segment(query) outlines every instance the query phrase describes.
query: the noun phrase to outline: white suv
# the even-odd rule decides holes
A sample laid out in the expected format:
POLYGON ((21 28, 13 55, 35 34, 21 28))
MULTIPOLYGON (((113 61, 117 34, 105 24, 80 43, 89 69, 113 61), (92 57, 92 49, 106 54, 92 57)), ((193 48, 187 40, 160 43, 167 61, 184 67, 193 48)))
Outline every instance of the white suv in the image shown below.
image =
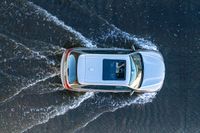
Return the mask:
POLYGON ((86 91, 109 92, 152 92, 159 91, 162 87, 164 81, 165 73, 165 67, 162 55, 158 51, 146 50, 139 50, 108 48, 72 48, 66 50, 63 54, 61 64, 61 75, 62 83, 65 88, 69 90, 76 91, 86 91))

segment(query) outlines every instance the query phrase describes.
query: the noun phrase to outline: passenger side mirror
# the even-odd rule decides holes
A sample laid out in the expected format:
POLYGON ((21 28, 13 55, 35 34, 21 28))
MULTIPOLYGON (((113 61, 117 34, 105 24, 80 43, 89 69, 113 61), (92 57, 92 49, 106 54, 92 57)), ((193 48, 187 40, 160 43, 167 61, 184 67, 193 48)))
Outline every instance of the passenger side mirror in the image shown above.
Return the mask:
POLYGON ((131 91, 130 94, 131 97, 134 93, 134 91, 131 91))

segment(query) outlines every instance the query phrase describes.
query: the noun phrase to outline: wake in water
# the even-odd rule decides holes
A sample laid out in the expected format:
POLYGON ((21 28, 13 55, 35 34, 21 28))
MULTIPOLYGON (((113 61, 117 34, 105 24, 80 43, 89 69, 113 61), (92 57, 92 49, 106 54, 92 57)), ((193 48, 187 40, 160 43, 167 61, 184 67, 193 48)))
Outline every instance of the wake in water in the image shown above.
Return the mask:
POLYGON ((99 117, 105 113, 112 112, 116 111, 117 110, 126 106, 129 106, 135 104, 145 104, 153 101, 153 100, 156 96, 157 93, 143 93, 145 94, 141 94, 137 96, 138 97, 131 99, 133 98, 124 101, 116 102, 114 100, 114 103, 110 102, 112 103, 110 108, 107 110, 101 112, 95 115, 90 119, 87 121, 81 126, 75 129, 74 132, 77 132, 84 128, 92 122, 99 118, 99 117))
MULTIPOLYGON (((3 131, 8 132, 10 131, 15 132, 19 132, 27 130, 32 127, 36 125, 44 123, 48 121, 56 116, 61 115, 65 113, 69 110, 77 107, 84 101, 93 95, 93 93, 87 93, 81 96, 72 96, 71 99, 69 95, 69 100, 68 102, 61 98, 62 104, 56 104, 59 99, 54 102, 55 105, 52 105, 45 107, 45 105, 38 105, 43 107, 33 108, 29 108, 33 106, 29 101, 23 101, 25 96, 27 98, 24 94, 28 94, 30 87, 32 90, 36 86, 40 84, 45 82, 51 78, 53 78, 59 75, 59 71, 58 73, 56 67, 54 73, 52 73, 52 69, 54 69, 55 62, 51 58, 51 61, 46 55, 49 55, 49 53, 53 56, 62 53, 65 49, 58 46, 48 46, 52 44, 43 42, 39 40, 27 40, 27 38, 19 37, 13 33, 10 34, 16 38, 14 40, 9 37, 9 33, 4 34, 4 33, 0 35, 8 45, 7 49, 3 47, 1 48, 5 50, 13 48, 10 44, 14 44, 15 49, 21 48, 18 50, 22 49, 21 51, 17 51, 17 56, 13 56, 12 53, 8 57, 3 55, 1 62, 5 64, 17 60, 21 61, 22 67, 24 64, 22 57, 30 63, 32 58, 35 60, 40 60, 48 66, 53 68, 49 69, 42 66, 42 64, 35 62, 32 68, 25 68, 28 70, 39 70, 39 73, 31 73, 31 75, 27 75, 30 77, 30 80, 26 79, 26 85, 22 87, 18 86, 17 91, 10 96, 5 99, 0 103, 1 107, 1 122, 0 127, 3 131), (44 43, 47 48, 46 51, 40 51, 40 49, 36 47, 37 43, 41 45, 44 43), (14 119, 21 121, 19 122, 13 121, 6 117, 9 112, 11 112, 14 119), (56 52, 61 51, 58 53, 54 53, 53 49, 56 49, 56 52), (24 44, 17 42, 20 40, 22 40, 24 44), (24 112, 23 116, 17 113, 24 112), (52 47, 52 52, 50 51, 49 47, 52 47), (20 117, 23 117, 23 120, 20 120, 20 117), (26 45, 27 43, 31 48, 26 45), (46 53, 43 55, 40 53, 46 53), (44 76, 40 76, 41 73, 44 76), (16 113, 15 110, 19 110, 16 113), (38 116, 40 118, 34 118, 38 116), (17 38, 18 41, 15 40, 17 38), (30 57, 26 55, 30 55, 30 57), (31 45, 28 44, 31 43, 31 45)), ((82 42, 83 46, 90 47, 94 47, 89 39, 84 38, 79 32, 77 32, 70 27, 65 25, 64 23, 44 10, 29 2, 28 3, 29 6, 34 8, 35 13, 41 16, 48 21, 49 21, 65 30, 65 31, 70 32, 75 35, 75 39, 82 42)), ((38 98, 40 97, 39 95, 48 95, 48 93, 57 92, 54 90, 60 90, 60 87, 55 89, 44 93, 43 90, 38 91, 38 98)), ((6 76, 7 75, 6 71, 1 71, 1 74, 6 76)), ((34 99, 34 95, 30 95, 31 97, 31 101, 37 101, 34 99)), ((21 73, 18 74, 16 79, 21 79, 21 73)), ((13 70, 18 71, 20 70, 13 67, 13 70)), ((7 70, 6 68, 3 69, 7 70)), ((47 99, 47 97, 44 98, 47 99)))
POLYGON ((109 25, 109 27, 104 33, 103 31, 99 38, 101 38, 103 40, 111 39, 112 40, 124 40, 124 44, 128 43, 126 42, 132 43, 132 45, 136 45, 135 46, 143 49, 156 50, 158 51, 157 45, 152 42, 143 38, 139 38, 134 35, 131 35, 131 34, 124 31, 123 31, 117 27, 113 24, 111 24, 106 20, 100 16, 98 14, 98 18, 102 20, 108 25, 109 25))
POLYGON ((26 86, 20 89, 11 96, 0 102, 0 105, 3 103, 7 102, 15 98, 18 94, 32 86, 33 86, 48 79, 56 76, 60 74, 58 73, 54 73, 56 74, 52 74, 42 79, 37 80, 34 82, 30 84, 29 84, 26 86))
MULTIPOLYGON (((58 111, 58 112, 54 114, 46 113, 45 117, 46 116, 47 116, 51 119, 45 119, 45 120, 30 127, 25 131, 35 132, 35 130, 40 129, 38 130, 43 131, 43 127, 50 126, 51 126, 52 122, 53 121, 48 121, 52 119, 55 123, 58 120, 62 121, 62 117, 63 118, 67 118, 65 120, 67 119, 67 121, 63 121, 64 122, 66 123, 64 127, 61 127, 67 132, 77 132, 84 128, 89 124, 99 117, 105 113, 117 111, 115 110, 122 108, 126 106, 135 105, 133 104, 139 105, 151 102, 155 98, 156 94, 157 93, 149 93, 143 94, 136 96, 128 97, 128 95, 123 96, 119 94, 114 95, 110 94, 96 94, 90 93, 90 94, 86 101, 81 104, 75 104, 76 108, 71 108, 74 110, 69 110, 68 107, 69 105, 64 106, 64 105, 56 107, 58 111), (55 120, 54 118, 55 116, 59 117, 55 120), (62 107, 64 111, 61 111, 61 109, 62 107), (77 116, 75 117, 68 117, 70 116, 77 116), (73 123, 69 122, 73 121, 73 123)), ((58 129, 56 127, 51 131, 53 132, 58 129)), ((84 100, 80 98, 79 100, 85 101, 84 100)))
MULTIPOLYGON (((40 125, 43 125, 56 117, 58 117, 66 114, 69 110, 73 110, 72 113, 75 113, 81 109, 87 110, 88 106, 91 107, 83 116, 84 117, 81 121, 80 118, 76 118, 80 121, 79 127, 75 127, 72 131, 78 131, 83 128, 106 112, 112 112, 120 108, 134 104, 142 104, 153 101, 151 100, 157 95, 153 93, 149 94, 143 94, 136 97, 116 97, 105 95, 107 96, 102 96, 98 94, 94 96, 94 93, 86 93, 80 96, 72 96, 73 98, 69 100, 70 104, 63 100, 61 104, 57 104, 44 107, 41 105, 39 105, 43 107, 33 108, 29 108, 25 109, 23 116, 24 118, 28 118, 27 122, 22 120, 20 126, 23 125, 22 127, 16 127, 17 123, 12 127, 13 131, 20 132, 25 132, 31 130, 40 125), (93 114, 94 109, 101 109, 93 114), (32 118, 32 116, 36 116, 38 118, 32 118), (88 103, 83 101, 88 100, 88 103)), ((73 34, 76 40, 79 40, 83 46, 88 47, 96 47, 96 42, 86 38, 80 33, 75 30, 69 26, 65 25, 63 21, 59 20, 59 19, 40 7, 28 1, 27 5, 31 8, 33 8, 35 14, 42 17, 43 19, 53 23, 53 24, 58 26, 62 29, 73 34)), ((134 42, 140 46, 144 48, 157 50, 156 46, 152 43, 142 38, 138 38, 119 29, 113 25, 106 22, 110 28, 105 31, 107 32, 102 32, 100 37, 102 40, 106 40, 109 38, 113 39, 122 38, 125 40, 134 42)), ((52 60, 49 60, 48 56, 41 54, 42 53, 53 53, 50 55, 55 56, 54 49, 62 52, 62 51, 66 50, 58 46, 51 46, 54 45, 38 40, 31 40, 35 44, 39 43, 42 47, 43 42, 47 48, 42 51, 34 50, 23 43, 19 43, 13 39, 9 39, 9 41, 15 44, 19 47, 23 47, 24 50, 30 52, 33 57, 40 59, 44 59, 46 64, 54 66, 56 61, 52 60), (47 49, 52 47, 52 50, 47 49)), ((34 86, 38 85, 42 83, 51 78, 55 77, 60 74, 54 70, 54 73, 49 73, 41 78, 35 80, 31 80, 31 82, 22 87, 18 88, 18 91, 8 98, 0 103, 13 104, 8 101, 13 101, 18 96, 23 92, 28 92, 30 88, 34 89, 34 86)), ((38 95, 45 95, 44 91, 31 91, 36 93, 38 95)), ((56 91, 62 89, 59 87, 52 91, 48 91, 53 95, 56 91)), ((24 39, 28 44, 29 40, 24 39)), ((41 104, 48 105, 47 103, 43 103, 41 104)), ((39 70, 43 70, 42 66, 39 70)), ((19 107, 20 110, 24 108, 19 107)), ((25 102, 24 104, 30 105, 25 102)), ((5 35, 1 35, 7 38, 5 35)), ((10 60, 14 60, 11 57, 10 60)), ((46 96, 44 99, 48 99, 46 96)), ((5 61, 3 59, 2 63, 5 61)), ((23 96, 24 94, 19 96, 23 96)))
MULTIPOLYGON (((14 44, 15 45, 11 47, 15 47, 16 50, 18 47, 22 47, 22 49, 26 51, 31 53, 31 57, 27 56, 28 57, 21 57, 27 59, 32 58, 41 59, 45 59, 48 64, 51 65, 55 65, 55 63, 47 58, 45 55, 41 55, 38 51, 35 51, 31 49, 25 45, 19 42, 17 42, 13 39, 12 39, 5 35, 0 33, 0 37, 4 38, 5 40, 9 42, 14 44)), ((14 56, 8 59, 11 59, 9 60, 13 59, 17 59, 17 56, 16 55, 14 56)), ((0 64, 2 62, 1 60, 0 64)))
MULTIPOLYGON (((43 16, 43 20, 46 20, 54 23, 54 24, 71 33, 74 34, 76 39, 81 41, 81 44, 83 44, 83 46, 93 47, 93 46, 90 40, 85 38, 81 34, 70 27, 65 25, 64 22, 63 22, 59 20, 54 16, 50 14, 45 10, 30 2, 27 2, 27 5, 25 4, 22 6, 26 5, 25 8, 23 7, 23 10, 27 11, 29 7, 33 8, 34 12, 39 16, 43 16)), ((30 59, 28 58, 41 59, 45 59, 49 65, 55 65, 55 63, 57 64, 59 63, 54 61, 56 60, 51 60, 46 56, 41 54, 41 52, 39 52, 28 47, 24 44, 20 43, 15 40, 10 38, 6 35, 5 34, 1 34, 1 37, 5 38, 10 42, 16 45, 16 48, 21 47, 28 53, 32 54, 31 55, 30 57, 26 54, 21 57, 17 55, 18 56, 15 56, 1 60, 0 63, 4 63, 10 61, 16 60, 20 58, 21 59, 23 58, 28 61, 30 59)), ((53 46, 49 43, 46 44, 45 42, 34 40, 27 40, 26 38, 18 37, 16 34, 12 33, 11 35, 18 38, 18 39, 22 40, 28 44, 29 46, 30 42, 33 46, 30 46, 35 48, 37 44, 41 44, 45 43, 44 46, 48 45, 48 49, 45 50, 48 52, 43 51, 45 54, 50 51, 50 45, 51 47, 51 48, 56 49, 56 52, 58 52, 57 47, 59 46, 53 46)), ((3 103, 13 98, 17 95, 24 89, 28 88, 33 84, 34 86, 36 82, 37 84, 39 80, 39 83, 41 79, 42 82, 45 78, 46 81, 46 77, 43 78, 35 81, 34 80, 29 84, 25 86, 27 87, 22 87, 20 91, 19 87, 16 92, 11 96, 10 97, 3 100, 2 103, 3 103)), ((51 53, 51 56, 55 56, 55 54, 62 54, 62 53, 64 50, 64 48, 59 47, 59 48, 61 52, 57 53, 51 53)), ((11 7, 15 4, 14 3, 10 3, 10 6, 5 0, 5 6, 11 7)), ((30 14, 27 12, 25 12, 25 19, 30 18, 30 14)), ((19 19, 17 16, 17 21, 20 22, 24 22, 21 20, 21 17, 19 19)), ((20 16, 23 15, 24 15, 24 13, 22 14, 19 13, 20 16)), ((4 10, 2 10, 3 12, 4 15, 4 10)), ((48 75, 47 78, 49 77, 48 75)))
POLYGON ((86 38, 80 33, 76 31, 71 27, 64 24, 64 22, 60 20, 56 17, 51 14, 45 10, 31 2, 28 2, 28 5, 33 7, 34 8, 36 13, 39 14, 43 15, 45 19, 46 17, 47 21, 51 21, 55 23, 56 25, 60 26, 64 29, 74 34, 77 39, 81 40, 83 45, 86 47, 96 47, 96 46, 92 44, 92 41, 86 38))
POLYGON ((158 50, 157 46, 155 44, 148 40, 146 40, 143 38, 139 38, 134 35, 132 35, 126 32, 122 31, 118 28, 115 25, 111 24, 112 29, 110 29, 107 33, 101 34, 103 35, 99 38, 103 38, 101 39, 106 40, 109 38, 114 39, 119 39, 117 38, 124 39, 125 41, 125 45, 127 40, 127 42, 132 42, 133 46, 135 44, 136 46, 141 48, 143 49, 158 50))
POLYGON ((25 132, 29 130, 35 126, 48 122, 49 120, 55 118, 57 116, 63 115, 64 114, 69 110, 75 109, 75 108, 79 107, 81 103, 90 98, 93 96, 93 93, 89 93, 89 92, 81 96, 73 102, 69 104, 65 104, 65 103, 61 106, 54 107, 56 106, 47 107, 52 111, 48 111, 48 113, 45 113, 45 115, 43 119, 41 119, 35 123, 30 126, 29 126, 20 132, 25 132))
MULTIPOLYGON (((80 129, 86 126, 91 122, 106 112, 112 112, 120 108, 123 108, 124 106, 128 106, 132 104, 144 104, 148 102, 151 102, 154 97, 155 99, 156 93, 152 93, 150 94, 142 94, 135 98, 125 99, 117 101, 116 101, 113 99, 109 99, 112 105, 112 108, 102 112, 98 114, 83 125, 80 129)), ((152 42, 145 40, 141 38, 137 38, 127 33, 122 31, 113 25, 110 26, 112 26, 112 30, 109 32, 104 34, 102 37, 105 41, 108 37, 114 38, 121 37, 126 39, 127 40, 136 42, 139 45, 144 48, 157 50, 157 48, 152 42)), ((52 21, 57 22, 55 23, 63 27, 64 29, 69 30, 67 26, 62 22, 59 20, 54 16, 53 16, 45 10, 40 8, 39 6, 34 5, 34 7, 38 9, 40 11, 52 21)), ((31 129, 37 125, 40 125, 45 123, 49 121, 49 119, 53 119, 56 116, 62 115, 66 113, 68 111, 64 111, 64 113, 62 113, 62 112, 47 116, 50 118, 45 120, 34 125, 25 130, 26 131, 31 129)), ((93 47, 95 46, 90 43, 92 41, 84 41, 85 46, 89 47, 93 47)), ((75 106, 77 107, 81 104, 77 105, 75 106)), ((100 103, 99 106, 102 106, 100 103)), ((34 3, 30 3, 28 4, 32 4, 34 3)), ((82 34, 81 37, 79 38, 82 38, 82 34)), ((85 39, 86 38, 82 39, 85 40, 85 39)), ((85 100, 83 99, 82 99, 83 101, 85 100)), ((97 99, 96 99, 97 101, 99 100, 97 99)), ((64 105, 63 108, 65 108, 64 105)), ((76 129, 79 130, 79 128, 76 129)), ((79 33, 78 35, 80 35, 79 33)), ((86 40, 88 40, 87 38, 86 40)), ((81 100, 80 98, 79 100, 81 100)))
MULTIPOLYGON (((129 48, 131 48, 131 45, 133 45, 137 48, 143 49, 158 50, 157 46, 152 41, 142 38, 138 37, 135 35, 128 33, 127 32, 120 29, 113 24, 108 22, 107 20, 102 17, 102 15, 97 13, 97 12, 89 10, 82 2, 72 1, 71 4, 76 7, 76 8, 66 5, 69 9, 68 10, 72 12, 72 14, 77 14, 78 17, 81 17, 83 15, 91 19, 89 20, 87 19, 83 20, 79 21, 79 19, 77 19, 74 25, 77 26, 77 23, 81 23, 81 21, 83 21, 83 24, 91 23, 92 21, 92 25, 91 26, 85 25, 85 27, 83 27, 80 25, 79 24, 78 28, 83 29, 84 34, 94 42, 100 46, 107 47, 129 48), (89 33, 84 31, 88 31, 88 28, 90 32, 89 33), (77 8, 78 7, 79 10, 77 10, 77 8), (86 11, 87 13, 87 14, 85 13, 86 11)), ((67 19, 71 18, 70 13, 68 16, 67 14, 67 19)), ((65 11, 64 9, 59 12, 61 13, 65 11)), ((64 19, 66 18, 64 17, 63 17, 64 19)))
POLYGON ((4 44, 0 46, 1 49, 3 49, 0 60, 1 59, 2 59, 0 62, 1 66, 0 67, 2 75, 5 75, 1 78, 5 78, 7 82, 1 82, 1 83, 3 87, 1 90, 1 100, 0 104, 4 103, 12 99, 17 95, 23 90, 29 88, 29 87, 34 85, 39 82, 43 81, 51 77, 56 75, 57 68, 55 68, 55 64, 53 60, 50 60, 47 56, 43 55, 38 52, 31 49, 25 45, 3 34, 0 34, 0 38, 2 43, 4 43, 4 44), (6 88, 5 89, 3 84, 5 84, 10 87, 6 88), (31 70, 30 67, 32 64, 33 68, 31 70), (38 62, 41 65, 37 65, 38 62), (24 71, 22 70, 26 68, 24 71), (33 75, 35 76, 30 76, 33 75), (46 75, 47 77, 44 76, 46 75))

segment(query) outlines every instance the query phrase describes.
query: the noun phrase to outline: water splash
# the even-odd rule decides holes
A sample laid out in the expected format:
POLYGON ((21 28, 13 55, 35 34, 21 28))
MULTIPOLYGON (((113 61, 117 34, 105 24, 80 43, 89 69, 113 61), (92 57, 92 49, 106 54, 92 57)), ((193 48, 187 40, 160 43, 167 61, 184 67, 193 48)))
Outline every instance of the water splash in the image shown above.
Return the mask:
POLYGON ((63 52, 67 49, 56 45, 54 45, 50 43, 47 44, 46 42, 37 40, 30 40, 28 41, 32 41, 36 44, 40 43, 41 44, 48 45, 48 49, 40 50, 40 52, 45 54, 46 55, 58 55, 58 54, 62 55, 63 53, 63 52))
POLYGON ((24 87, 20 89, 11 96, 8 98, 0 102, 0 104, 2 104, 11 100, 14 98, 23 91, 27 89, 32 86, 33 86, 41 82, 43 82, 50 78, 54 77, 58 75, 59 75, 59 73, 55 73, 53 74, 52 74, 42 79, 36 80, 36 81, 32 83, 27 85, 24 87))
MULTIPOLYGON (((120 29, 113 24, 109 23, 106 19, 101 16, 101 14, 96 13, 92 11, 85 6, 83 5, 79 2, 73 1, 73 5, 74 3, 76 7, 77 5, 82 11, 87 12, 90 16, 94 16, 103 22, 101 26, 99 27, 98 25, 98 29, 100 29, 100 35, 99 32, 97 37, 92 36, 91 38, 97 42, 99 41, 105 43, 108 38, 112 41, 114 41, 114 45, 115 43, 116 45, 115 40, 118 41, 118 40, 121 41, 123 40, 125 43, 126 45, 126 42, 131 42, 134 46, 134 44, 141 48, 146 49, 154 50, 158 50, 158 49, 155 43, 154 43, 149 40, 142 38, 136 36, 126 32, 120 29)), ((95 29, 93 30, 98 30, 96 29, 95 29)))
POLYGON ((52 110, 50 112, 45 115, 45 118, 34 124, 30 126, 22 131, 21 131, 22 133, 27 131, 38 125, 39 125, 43 124, 47 122, 51 119, 55 118, 57 116, 63 115, 69 110, 70 110, 74 109, 80 106, 80 104, 94 95, 94 93, 90 92, 88 92, 83 95, 79 97, 78 98, 78 99, 74 101, 74 102, 69 105, 53 106, 48 107, 48 110, 52 110))
POLYGON ((115 24, 110 24, 105 20, 102 18, 105 22, 111 26, 110 30, 109 28, 108 30, 105 34, 104 32, 100 38, 104 40, 108 39, 109 38, 115 39, 120 38, 120 39, 122 38, 126 40, 124 41, 129 41, 134 43, 132 44, 135 44, 140 47, 144 49, 154 50, 158 51, 158 49, 156 45, 157 44, 155 44, 152 42, 148 40, 146 40, 143 38, 139 38, 134 35, 133 35, 121 30, 114 25, 115 24))
POLYGON ((54 92, 66 90, 66 89, 62 87, 64 86, 61 85, 59 86, 63 86, 61 87, 56 87, 52 89, 53 88, 51 88, 47 90, 39 90, 41 91, 37 93, 40 95, 47 94, 54 93, 54 92))
MULTIPOLYGON (((108 27, 105 32, 103 29, 102 33, 103 34, 98 37, 103 40, 107 40, 108 38, 117 39, 122 39, 122 37, 125 41, 125 42, 129 41, 134 43, 132 44, 135 44, 141 47, 141 48, 153 50, 158 50, 157 46, 155 45, 157 44, 155 44, 149 40, 147 40, 143 38, 136 37, 136 35, 133 35, 124 31, 123 31, 117 27, 113 24, 110 23, 100 15, 96 14, 95 14, 97 18, 98 18, 104 22, 106 23, 104 24, 108 25, 108 27)), ((90 14, 94 15, 94 12, 91 12, 89 9, 85 8, 83 9, 87 9, 87 10, 90 14)), ((81 9, 83 7, 79 4, 78 4, 81 9)))
MULTIPOLYGON (((55 62, 53 60, 49 60, 45 55, 40 54, 40 52, 36 51, 35 51, 31 49, 25 45, 19 42, 16 42, 14 39, 10 38, 7 36, 1 33, 0 32, 0 36, 4 38, 8 39, 8 41, 13 43, 17 46, 16 47, 15 49, 20 46, 23 47, 23 48, 31 53, 31 56, 41 59, 45 59, 46 60, 48 64, 55 65, 55 62)), ((16 57, 12 57, 7 60, 12 60, 18 58, 16 57)), ((5 61, 1 61, 0 63, 3 62, 5 61)), ((25 57, 23 58, 28 58, 26 57, 25 57)))
POLYGON ((102 115, 105 113, 111 112, 115 112, 117 110, 126 107, 124 106, 129 106, 134 104, 138 105, 139 104, 141 105, 152 102, 154 98, 155 98, 157 93, 145 93, 140 95, 139 95, 134 99, 130 99, 126 101, 124 101, 121 103, 113 103, 113 108, 110 109, 102 112, 98 114, 88 121, 83 125, 80 127, 74 130, 74 132, 77 132, 84 128, 92 122, 97 119, 102 115))
POLYGON ((33 4, 35 3, 29 2, 28 1, 28 5, 29 5, 35 8, 35 12, 38 14, 41 14, 45 16, 48 22, 49 21, 53 22, 57 25, 60 26, 64 29, 74 34, 76 37, 77 38, 81 40, 85 47, 96 47, 96 45, 93 45, 91 40, 90 40, 86 38, 80 33, 74 30, 72 27, 65 25, 65 23, 57 18, 57 17, 52 15, 52 14, 48 12, 44 9, 43 9, 37 5, 33 4))

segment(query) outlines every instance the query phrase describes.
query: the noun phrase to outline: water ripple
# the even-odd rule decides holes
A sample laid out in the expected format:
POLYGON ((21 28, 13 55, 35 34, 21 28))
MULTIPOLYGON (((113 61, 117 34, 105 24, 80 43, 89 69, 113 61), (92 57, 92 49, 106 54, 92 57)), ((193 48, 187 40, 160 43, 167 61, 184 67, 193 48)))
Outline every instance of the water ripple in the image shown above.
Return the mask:
POLYGON ((90 98, 95 94, 91 92, 88 92, 86 93, 82 96, 78 97, 78 99, 74 101, 74 102, 69 105, 55 106, 50 107, 54 109, 50 112, 46 114, 46 118, 30 126, 22 131, 20 132, 22 133, 27 131, 38 125, 40 125, 46 123, 51 119, 55 118, 57 116, 63 115, 69 110, 75 109, 75 108, 79 107, 81 103, 90 98))
POLYGON ((54 16, 50 13, 38 6, 31 2, 28 2, 28 4, 36 9, 35 11, 36 13, 44 15, 47 19, 47 21, 49 21, 53 22, 57 25, 62 27, 64 29, 71 32, 72 33, 79 39, 81 40, 84 45, 84 46, 89 47, 96 47, 96 45, 93 45, 91 40, 90 40, 86 38, 80 33, 74 30, 72 27, 65 25, 65 23, 57 18, 58 17, 54 16))
POLYGON ((35 85, 48 79, 56 76, 60 74, 61 73, 55 73, 53 74, 52 74, 42 79, 36 80, 36 81, 32 83, 27 85, 24 87, 20 89, 11 96, 8 98, 0 102, 0 104, 2 104, 11 100, 14 98, 20 93, 24 90, 28 89, 30 87, 35 85))
POLYGON ((123 101, 123 103, 115 105, 114 105, 115 107, 109 110, 104 111, 98 114, 88 121, 83 125, 74 130, 74 132, 77 132, 84 128, 92 122, 99 118, 101 116, 105 113, 111 112, 115 112, 117 110, 126 107, 124 106, 129 106, 133 104, 144 104, 152 102, 154 98, 155 98, 157 93, 146 93, 139 95, 134 99, 126 101, 123 101))

